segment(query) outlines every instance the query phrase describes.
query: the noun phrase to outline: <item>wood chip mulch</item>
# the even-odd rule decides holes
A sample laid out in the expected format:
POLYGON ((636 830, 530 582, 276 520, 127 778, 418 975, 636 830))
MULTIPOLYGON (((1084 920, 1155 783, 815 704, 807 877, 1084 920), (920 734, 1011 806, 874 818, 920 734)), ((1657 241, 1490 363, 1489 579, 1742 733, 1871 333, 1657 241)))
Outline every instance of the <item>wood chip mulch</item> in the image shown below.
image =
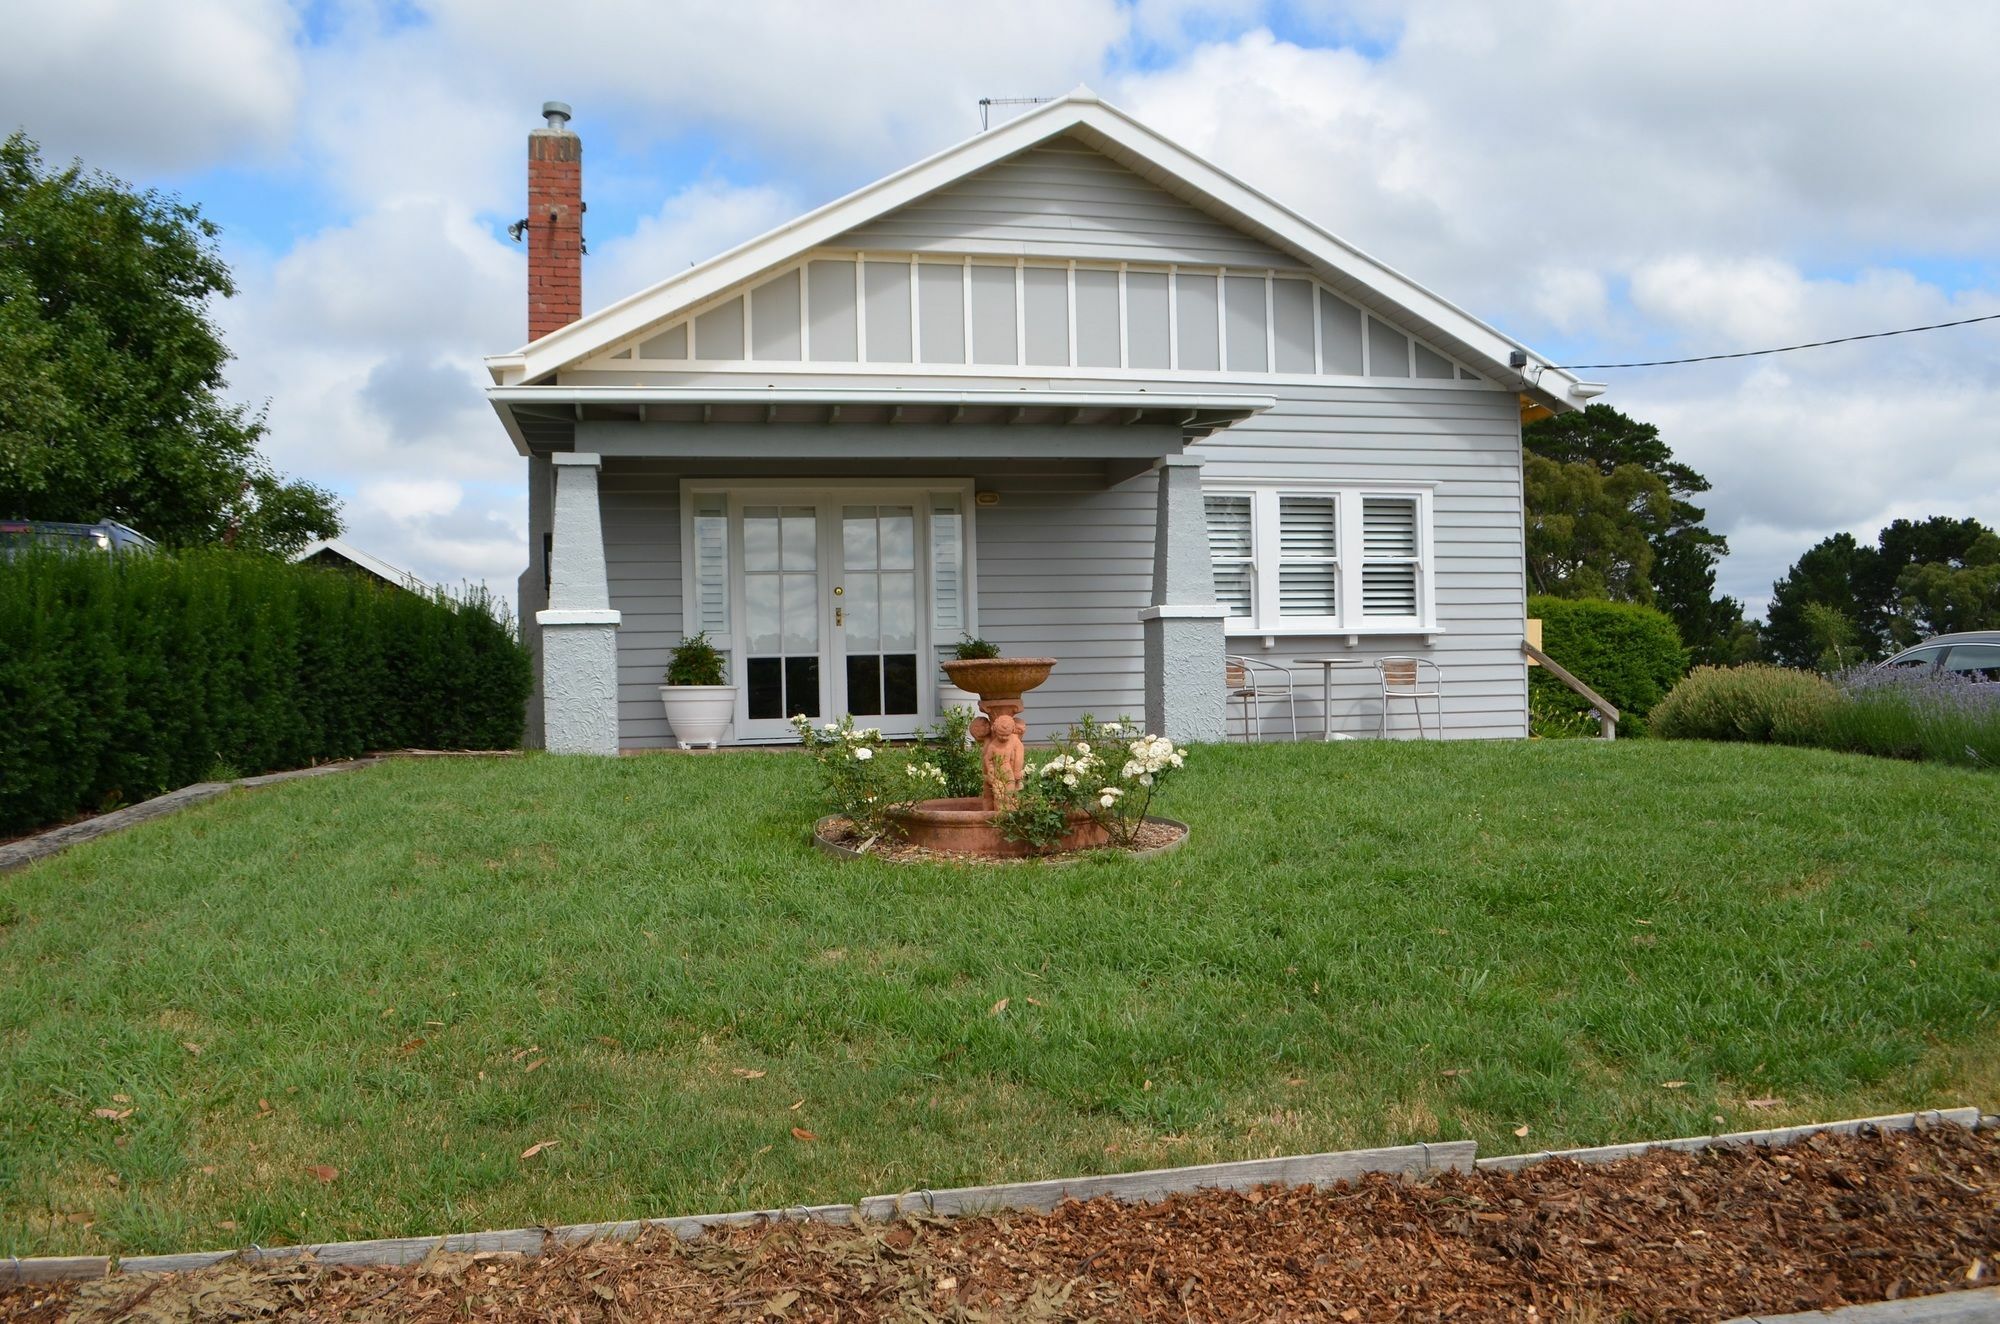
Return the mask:
POLYGON ((1447 1173, 1417 1184, 1380 1176, 1322 1191, 1268 1187, 1249 1194, 1205 1193, 1134 1207, 1103 1200, 1064 1205, 1052 1214, 866 1225, 746 1228, 690 1245, 657 1233, 636 1244, 592 1244, 539 1257, 439 1255, 418 1266, 386 1270, 294 1264, 0 1290, 0 1318, 178 1321, 265 1319, 628 1321, 755 1320, 992 1320, 1683 1321, 1794 1311, 1992 1285, 2000 1252, 2000 1134, 1945 1127, 1919 1133, 1813 1137, 1786 1148, 1654 1153, 1594 1168, 1557 1160, 1516 1173, 1447 1173))
MULTIPOLYGON (((1044 855, 998 859, 930 849, 893 837, 866 838, 846 817, 833 816, 824 821, 821 839, 854 851, 866 847, 867 855, 897 863, 933 863, 995 865, 1025 865, 1063 863, 1086 858, 1095 851, 1052 852, 1044 855)), ((1151 851, 1173 844, 1186 836, 1189 830, 1182 824, 1149 817, 1141 823, 1128 850, 1134 853, 1151 851)), ((1113 851, 1121 848, 1106 846, 1096 850, 1113 851)))

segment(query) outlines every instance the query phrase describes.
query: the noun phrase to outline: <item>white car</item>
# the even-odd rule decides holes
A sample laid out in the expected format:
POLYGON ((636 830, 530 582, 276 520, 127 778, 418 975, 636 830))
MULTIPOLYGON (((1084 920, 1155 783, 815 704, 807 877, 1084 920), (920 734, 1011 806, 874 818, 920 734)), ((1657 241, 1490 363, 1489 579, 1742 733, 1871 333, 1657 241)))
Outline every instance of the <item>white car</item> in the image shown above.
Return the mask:
POLYGON ((1987 630, 1940 635, 1924 641, 1889 658, 1879 665, 1883 668, 1921 668, 1926 674, 1957 673, 1977 683, 2000 683, 2000 631, 1987 630))

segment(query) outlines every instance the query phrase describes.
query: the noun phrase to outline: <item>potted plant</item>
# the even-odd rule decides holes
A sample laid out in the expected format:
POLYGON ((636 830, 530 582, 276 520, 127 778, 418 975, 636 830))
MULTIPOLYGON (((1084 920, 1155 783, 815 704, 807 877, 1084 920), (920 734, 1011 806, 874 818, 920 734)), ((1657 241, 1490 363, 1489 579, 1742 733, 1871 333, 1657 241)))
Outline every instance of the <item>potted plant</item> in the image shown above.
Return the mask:
POLYGON ((736 687, 725 683, 724 658, 702 632, 673 648, 659 693, 674 737, 682 750, 703 743, 713 750, 734 719, 736 687))
MULTIPOLYGON (((938 711, 941 716, 954 707, 966 707, 978 712, 979 701, 976 695, 961 688, 948 678, 940 681, 938 691, 938 711)), ((952 651, 952 658, 956 661, 997 658, 1001 655, 998 646, 966 633, 952 651)))

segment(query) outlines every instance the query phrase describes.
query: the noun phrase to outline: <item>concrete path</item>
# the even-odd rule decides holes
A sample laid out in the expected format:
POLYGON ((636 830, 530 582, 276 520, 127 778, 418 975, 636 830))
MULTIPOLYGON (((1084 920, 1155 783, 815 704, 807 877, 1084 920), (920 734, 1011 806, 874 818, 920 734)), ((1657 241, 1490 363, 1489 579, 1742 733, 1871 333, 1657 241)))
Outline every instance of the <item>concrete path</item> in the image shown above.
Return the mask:
POLYGON ((1725 1324, 1974 1324, 2000 1320, 2000 1286, 1828 1310, 1789 1314, 1744 1316, 1731 1320, 1725 1324))

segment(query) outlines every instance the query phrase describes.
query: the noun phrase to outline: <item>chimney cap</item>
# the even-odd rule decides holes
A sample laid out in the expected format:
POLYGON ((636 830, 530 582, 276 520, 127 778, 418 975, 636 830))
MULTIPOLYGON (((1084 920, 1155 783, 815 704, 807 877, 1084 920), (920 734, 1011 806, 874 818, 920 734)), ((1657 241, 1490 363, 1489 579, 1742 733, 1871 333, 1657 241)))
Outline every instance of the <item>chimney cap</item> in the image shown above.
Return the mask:
POLYGON ((542 111, 549 129, 563 130, 572 116, 572 109, 568 103, 552 100, 543 102, 542 111))

